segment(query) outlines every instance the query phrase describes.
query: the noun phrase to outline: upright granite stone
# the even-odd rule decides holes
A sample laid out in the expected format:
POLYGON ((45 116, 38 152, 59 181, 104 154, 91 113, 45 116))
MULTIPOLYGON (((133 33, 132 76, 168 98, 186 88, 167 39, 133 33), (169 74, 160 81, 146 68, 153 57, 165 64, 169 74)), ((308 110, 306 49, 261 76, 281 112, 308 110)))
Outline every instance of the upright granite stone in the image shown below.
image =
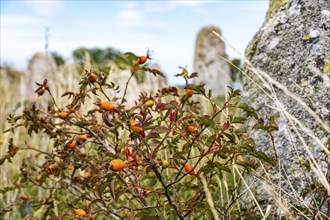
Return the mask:
POLYGON ((21 84, 20 93, 23 98, 29 99, 35 97, 36 97, 34 91, 37 87, 35 83, 35 82, 42 83, 44 79, 46 79, 50 82, 53 83, 57 80, 59 76, 56 75, 57 69, 56 63, 55 63, 54 59, 46 54, 38 52, 33 56, 28 65, 28 68, 23 77, 22 83, 21 84))
POLYGON ((294 219, 303 218, 299 212, 288 204, 299 206, 309 211, 303 213, 310 219, 322 216, 320 210, 324 213, 323 217, 330 215, 330 189, 329 185, 330 177, 330 166, 329 145, 330 131, 329 127, 330 117, 330 0, 270 0, 270 7, 263 26, 248 46, 246 52, 246 59, 251 61, 252 67, 247 64, 245 68, 248 74, 259 86, 246 77, 244 81, 244 101, 254 107, 261 116, 278 113, 281 117, 278 119, 279 131, 275 132, 275 151, 271 144, 269 136, 258 133, 255 137, 258 150, 262 150, 269 155, 277 154, 280 164, 269 171, 271 180, 278 188, 272 186, 265 181, 256 185, 256 190, 257 199, 265 204, 276 204, 276 215, 286 215, 295 214, 294 219))
POLYGON ((224 60, 218 56, 226 57, 225 50, 225 46, 221 39, 212 32, 214 31, 221 34, 220 29, 216 27, 212 26, 208 26, 201 29, 198 35, 196 40, 196 44, 193 68, 195 72, 199 72, 199 77, 195 79, 194 83, 204 83, 207 89, 211 89, 214 96, 220 96, 224 97, 226 94, 226 87, 230 85, 231 81, 230 74, 230 67, 228 63, 224 60))

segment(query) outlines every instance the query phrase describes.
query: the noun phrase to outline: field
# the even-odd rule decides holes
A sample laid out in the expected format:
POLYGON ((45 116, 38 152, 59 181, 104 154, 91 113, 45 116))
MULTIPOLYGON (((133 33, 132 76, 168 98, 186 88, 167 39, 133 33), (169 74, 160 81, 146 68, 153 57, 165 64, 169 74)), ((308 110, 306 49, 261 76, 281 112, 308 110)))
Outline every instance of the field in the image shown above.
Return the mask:
MULTIPOLYGON (((209 93, 200 86, 188 83, 194 76, 182 69, 182 75, 187 83, 184 88, 174 88, 162 90, 156 94, 142 94, 133 106, 128 108, 120 95, 116 95, 116 86, 111 85, 111 74, 96 72, 97 80, 91 80, 91 72, 77 73, 75 64, 64 64, 57 71, 58 81, 40 85, 45 93, 30 100, 21 100, 17 94, 18 80, 7 83, 5 74, 1 72, 1 90, 2 96, 0 126, 1 131, 0 216, 4 219, 69 219, 80 218, 103 219, 107 217, 115 219, 135 218, 148 219, 252 219, 279 218, 290 219, 314 217, 318 219, 328 219, 327 215, 322 211, 323 200, 317 196, 329 190, 329 185, 319 165, 319 158, 314 158, 311 152, 311 169, 320 181, 314 192, 316 201, 310 201, 298 195, 293 184, 287 178, 291 191, 281 190, 281 185, 273 181, 274 177, 286 179, 279 161, 255 149, 254 141, 246 130, 252 130, 251 122, 262 132, 269 134, 269 139, 273 138, 272 134, 278 130, 276 115, 269 116, 267 123, 261 122, 255 110, 249 106, 240 104, 240 92, 228 89, 228 96, 215 102, 209 93), (260 201, 255 190, 258 184, 264 186, 271 201, 260 201), (67 144, 86 133, 92 136, 77 144, 80 148, 68 149, 67 144), (115 157, 125 161, 125 168, 112 169, 110 165, 115 157), (22 114, 26 116, 10 124, 5 120, 22 114), (103 106, 101 100, 113 101, 114 106, 107 108, 103 106), (69 110, 69 115, 61 118, 60 113, 75 106, 78 110, 69 110), (23 120, 27 126, 17 126, 14 132, 2 132, 21 124, 23 120), (37 112, 31 108, 33 102, 37 103, 37 112), (69 91, 75 92, 64 97, 61 95, 69 91), (29 114, 22 111, 29 108, 29 114)), ((145 70, 146 66, 134 56, 133 63, 128 58, 127 65, 132 67, 132 78, 136 70, 145 70)), ((309 129, 297 122, 284 107, 279 113, 295 125, 294 129, 309 129)), ((260 77, 267 77, 265 73, 255 70, 247 60, 246 67, 260 77)), ((315 139, 326 152, 328 148, 311 132, 310 137, 315 139)), ((274 79, 267 79, 270 86, 274 84, 281 87, 274 79)), ((122 85, 120 94, 124 97, 127 84, 122 85)), ((85 62, 84 66, 88 71, 93 64, 85 62)), ((312 150, 307 145, 306 151, 312 150)), ((276 97, 276 93, 269 95, 276 97)))

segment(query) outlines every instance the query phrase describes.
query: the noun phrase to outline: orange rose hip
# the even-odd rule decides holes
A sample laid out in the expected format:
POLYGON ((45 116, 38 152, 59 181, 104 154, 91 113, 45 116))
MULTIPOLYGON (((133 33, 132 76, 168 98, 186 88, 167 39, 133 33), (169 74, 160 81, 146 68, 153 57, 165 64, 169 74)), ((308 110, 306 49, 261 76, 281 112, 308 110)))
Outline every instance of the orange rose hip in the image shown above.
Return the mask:
POLYGON ((187 127, 188 132, 191 133, 195 133, 197 130, 198 129, 194 126, 190 125, 187 127))
POLYGON ((141 126, 137 125, 139 123, 133 120, 130 120, 130 128, 133 132, 138 133, 142 132, 143 130, 141 126))
POLYGON ((81 217, 86 215, 86 212, 82 209, 77 209, 75 210, 75 214, 77 217, 81 217))
POLYGON ((76 141, 70 141, 67 146, 69 147, 67 148, 74 149, 76 146, 76 141))
POLYGON ((115 172, 119 171, 123 169, 125 165, 123 161, 119 159, 115 159, 111 161, 110 164, 110 169, 115 172))
POLYGON ((63 119, 63 120, 68 116, 68 112, 60 112, 59 114, 59 118, 63 119))
POLYGON ((192 96, 193 92, 194 91, 190 89, 186 89, 186 97, 188 98, 192 96))
POLYGON ((103 101, 105 102, 100 102, 99 104, 101 108, 102 109, 106 111, 109 111, 113 109, 114 108, 114 104, 112 102, 108 101, 103 101))

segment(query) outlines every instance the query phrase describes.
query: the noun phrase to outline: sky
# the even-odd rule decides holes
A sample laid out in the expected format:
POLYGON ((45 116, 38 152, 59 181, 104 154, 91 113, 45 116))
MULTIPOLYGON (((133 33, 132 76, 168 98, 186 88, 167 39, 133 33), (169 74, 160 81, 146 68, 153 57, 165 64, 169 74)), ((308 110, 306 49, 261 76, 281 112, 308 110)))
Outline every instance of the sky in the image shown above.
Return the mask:
MULTIPOLYGON (((187 67, 188 70, 192 70, 195 43, 198 32, 204 26, 213 25, 220 28, 223 36, 242 53, 250 41, 261 26, 264 20, 268 6, 268 0, 243 0, 191 1, 124 1, 96 0, 92 1, 84 0, 39 0, 35 1, 21 0, 1 0, 0 60, 1 65, 8 64, 20 70, 25 69, 34 53, 40 51, 45 52, 45 31, 47 26, 49 30, 49 51, 56 51, 66 59, 70 59, 71 52, 79 47, 96 48, 103 48, 112 47, 123 52, 132 52, 139 55, 145 55, 148 48, 153 51, 154 62, 158 62, 165 73, 171 86, 183 83, 174 75, 180 72, 179 66, 187 67)), ((231 58, 242 58, 235 52, 227 46, 226 53, 231 58)))

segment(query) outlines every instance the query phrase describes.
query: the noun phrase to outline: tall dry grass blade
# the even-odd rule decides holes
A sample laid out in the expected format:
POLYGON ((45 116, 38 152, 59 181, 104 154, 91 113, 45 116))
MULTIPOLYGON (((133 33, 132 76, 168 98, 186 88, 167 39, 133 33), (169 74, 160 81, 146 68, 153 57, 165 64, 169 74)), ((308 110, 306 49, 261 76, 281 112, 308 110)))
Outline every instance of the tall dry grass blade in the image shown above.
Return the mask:
POLYGON ((286 216, 290 215, 290 213, 288 205, 285 201, 285 199, 282 199, 281 194, 277 193, 272 186, 263 181, 262 183, 262 187, 268 194, 276 203, 277 207, 280 211, 279 216, 280 214, 280 216, 284 214, 286 216))
POLYGON ((202 175, 201 174, 200 178, 203 184, 204 188, 205 196, 206 196, 206 200, 210 208, 212 213, 215 220, 219 220, 219 217, 216 209, 215 208, 211 193, 208 187, 208 184, 204 176, 202 175))
POLYGON ((271 213, 272 207, 271 205, 268 205, 266 209, 265 216, 266 219, 271 213))
POLYGON ((258 202, 251 189, 240 172, 236 165, 234 164, 233 166, 235 170, 236 170, 245 186, 249 192, 251 196, 258 208, 260 213, 261 214, 263 219, 265 219, 265 215, 262 210, 258 202))

